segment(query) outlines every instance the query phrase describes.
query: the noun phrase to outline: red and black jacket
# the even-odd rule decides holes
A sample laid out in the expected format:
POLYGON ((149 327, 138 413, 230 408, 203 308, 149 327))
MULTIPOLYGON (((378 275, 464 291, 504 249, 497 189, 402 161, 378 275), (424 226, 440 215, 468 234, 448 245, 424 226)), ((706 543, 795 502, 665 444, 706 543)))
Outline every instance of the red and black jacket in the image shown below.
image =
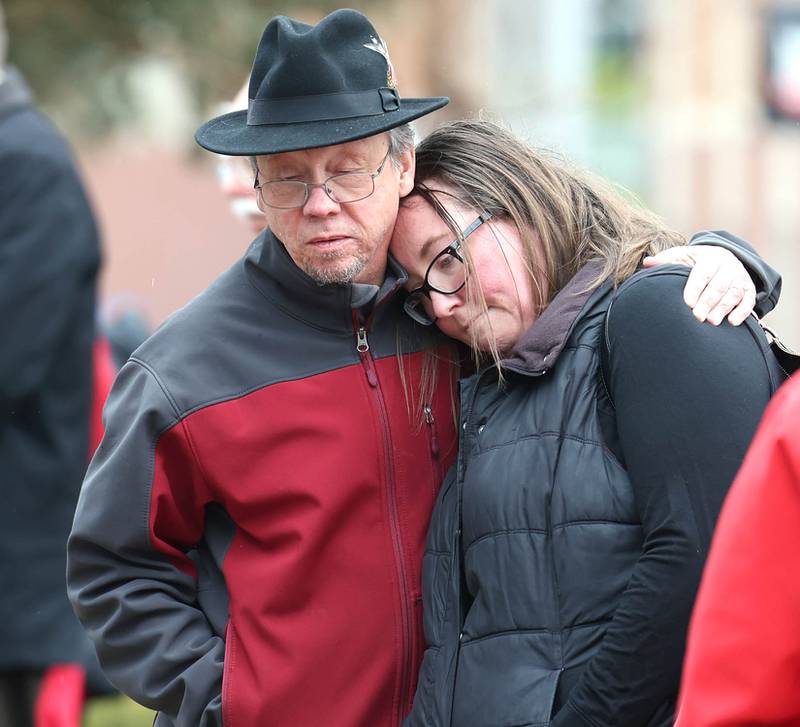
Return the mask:
MULTIPOLYGON (((268 230, 255 241, 248 254, 144 343, 121 371, 106 408, 106 433, 84 482, 68 550, 69 593, 76 611, 92 635, 107 676, 124 692, 159 712, 157 726, 340 725, 350 727, 399 724, 409 709, 422 653, 420 575, 425 531, 440 479, 456 452, 450 386, 440 384, 432 401, 420 401, 418 383, 426 344, 402 311, 396 293, 402 281, 398 272, 382 286, 369 316, 351 306, 351 286, 319 286, 294 265, 283 247, 268 230)), ((440 381, 450 380, 443 356, 440 381)))

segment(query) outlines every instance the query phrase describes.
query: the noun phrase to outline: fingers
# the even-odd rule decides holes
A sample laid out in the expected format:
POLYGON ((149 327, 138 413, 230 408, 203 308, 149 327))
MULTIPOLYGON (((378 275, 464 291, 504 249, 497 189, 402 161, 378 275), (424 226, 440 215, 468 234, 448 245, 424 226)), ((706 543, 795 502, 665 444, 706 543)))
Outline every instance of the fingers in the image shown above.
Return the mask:
MULTIPOLYGON (((730 312, 738 306, 745 299, 745 288, 737 283, 731 283, 715 305, 711 308, 707 315, 707 321, 715 326, 720 324, 730 312)), ((716 286, 716 290, 721 290, 725 283, 721 283, 716 286)))
POLYGON ((745 290, 745 294, 740 303, 732 310, 728 316, 728 320, 731 325, 737 326, 746 320, 753 311, 756 303, 756 293, 753 284, 745 290))
POLYGON ((705 321, 710 311, 717 305, 727 289, 727 282, 717 278, 719 267, 718 263, 707 257, 701 257, 696 266, 692 269, 684 289, 684 301, 692 309, 695 316, 700 322, 705 321))
POLYGON ((696 265, 691 274, 684 293, 685 301, 692 307, 695 317, 700 321, 706 320, 715 326, 720 324, 727 316, 734 314, 730 321, 737 326, 748 317, 755 304, 755 288, 747 272, 741 262, 730 252, 721 248, 698 253, 696 265), (693 305, 692 300, 704 283, 693 305), (694 275, 695 281, 690 280, 694 275))
POLYGON ((686 246, 669 248, 658 253, 654 256, 647 256, 643 258, 643 267, 648 268, 655 267, 662 264, 674 264, 685 265, 689 267, 693 267, 695 263, 693 255, 693 249, 686 246))
POLYGON ((698 320, 718 325, 727 317, 731 325, 740 325, 754 309, 756 298, 755 288, 742 263, 729 251, 717 246, 696 245, 691 247, 673 247, 643 259, 644 267, 651 268, 661 264, 680 264, 692 268, 684 289, 684 300, 698 320))

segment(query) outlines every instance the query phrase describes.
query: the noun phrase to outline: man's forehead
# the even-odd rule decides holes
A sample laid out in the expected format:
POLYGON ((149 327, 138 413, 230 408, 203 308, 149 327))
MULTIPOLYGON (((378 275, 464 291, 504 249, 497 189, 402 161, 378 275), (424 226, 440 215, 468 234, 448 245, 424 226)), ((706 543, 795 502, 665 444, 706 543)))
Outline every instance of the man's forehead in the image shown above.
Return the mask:
POLYGON ((384 132, 363 139, 324 147, 280 153, 258 157, 260 163, 271 166, 296 163, 309 164, 335 159, 346 158, 367 159, 373 156, 377 148, 388 139, 388 133, 384 132))

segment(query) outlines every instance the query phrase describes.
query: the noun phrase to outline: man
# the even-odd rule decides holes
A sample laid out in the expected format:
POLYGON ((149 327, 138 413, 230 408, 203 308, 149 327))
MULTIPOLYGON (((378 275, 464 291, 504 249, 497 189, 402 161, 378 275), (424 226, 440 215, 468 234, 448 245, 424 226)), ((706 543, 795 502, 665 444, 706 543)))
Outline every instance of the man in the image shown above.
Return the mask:
POLYGON ((160 712, 157 725, 397 725, 410 707, 422 648, 419 571, 425 530, 438 483, 455 450, 449 386, 422 402, 416 389, 423 346, 394 296, 403 279, 386 256, 399 200, 413 185, 413 137, 405 123, 446 104, 446 98, 401 100, 394 88, 384 47, 367 19, 353 11, 338 11, 312 27, 281 17, 268 24, 257 52, 250 86, 251 110, 214 119, 197 133, 200 144, 225 155, 256 155, 269 230, 257 238, 245 258, 158 331, 123 368, 107 408, 106 434, 83 487, 69 548, 69 586, 74 606, 95 640, 106 673, 123 691, 160 712), (408 391, 399 374, 398 339, 408 391), (427 424, 417 413, 426 406, 427 424))
POLYGON ((432 395, 416 388, 425 353, 437 341, 424 341, 403 314, 397 294, 405 276, 386 254, 400 199, 413 189, 413 136, 406 123, 446 104, 446 98, 400 99, 385 46, 367 18, 352 10, 338 10, 312 27, 284 17, 272 19, 264 31, 251 72, 248 110, 215 117, 196 133, 200 145, 222 155, 256 157, 258 195, 268 226, 243 258, 147 341, 122 370, 106 412, 107 433, 85 481, 69 546, 68 578, 73 606, 93 636, 108 676, 120 689, 159 712, 156 725, 333 725, 367 727, 398 725, 410 707, 423 648, 420 588, 424 533, 439 483, 455 452, 452 389, 446 361, 450 348, 439 346, 440 384, 432 395))
POLYGON ((87 461, 92 383, 92 345, 94 334, 95 281, 99 263, 99 244, 94 219, 67 144, 34 107, 30 93, 18 71, 6 65, 6 34, 0 5, 0 341, 0 463, 2 487, 0 523, 0 724, 15 727, 30 724, 37 699, 40 714, 63 718, 56 725, 78 724, 83 688, 83 669, 77 665, 89 645, 67 601, 64 578, 66 541, 87 461))

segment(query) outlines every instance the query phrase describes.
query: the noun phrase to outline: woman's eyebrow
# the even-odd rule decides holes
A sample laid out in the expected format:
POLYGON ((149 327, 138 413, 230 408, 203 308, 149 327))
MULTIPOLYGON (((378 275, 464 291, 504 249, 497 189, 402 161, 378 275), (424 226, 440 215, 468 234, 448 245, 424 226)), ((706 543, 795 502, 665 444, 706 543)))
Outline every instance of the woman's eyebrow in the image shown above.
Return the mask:
MULTIPOLYGON (((434 243, 440 243, 448 239, 451 243, 455 238, 451 239, 451 233, 448 231, 432 236, 425 241, 420 248, 420 257, 424 259, 428 256, 430 249, 434 243)), ((442 245, 442 249, 444 249, 444 245, 442 245)), ((439 250, 435 251, 439 253, 439 250)))

